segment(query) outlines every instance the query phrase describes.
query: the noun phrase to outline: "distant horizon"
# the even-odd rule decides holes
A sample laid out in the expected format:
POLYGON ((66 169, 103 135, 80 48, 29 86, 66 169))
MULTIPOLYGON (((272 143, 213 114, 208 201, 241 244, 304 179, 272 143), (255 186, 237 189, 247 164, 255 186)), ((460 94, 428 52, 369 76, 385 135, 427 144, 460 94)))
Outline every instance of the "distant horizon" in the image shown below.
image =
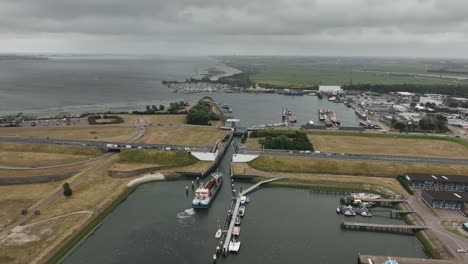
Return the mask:
POLYGON ((278 57, 301 58, 355 58, 378 59, 426 59, 430 60, 439 59, 446 59, 453 60, 468 61, 468 55, 465 57, 442 57, 433 56, 429 57, 419 56, 390 56, 368 55, 298 55, 276 54, 278 55, 258 54, 184 54, 169 54, 147 53, 112 53, 90 52, 4 52, 0 51, 0 56, 6 55, 31 56, 38 56, 36 57, 51 55, 62 55, 85 56, 143 56, 176 57, 278 57))

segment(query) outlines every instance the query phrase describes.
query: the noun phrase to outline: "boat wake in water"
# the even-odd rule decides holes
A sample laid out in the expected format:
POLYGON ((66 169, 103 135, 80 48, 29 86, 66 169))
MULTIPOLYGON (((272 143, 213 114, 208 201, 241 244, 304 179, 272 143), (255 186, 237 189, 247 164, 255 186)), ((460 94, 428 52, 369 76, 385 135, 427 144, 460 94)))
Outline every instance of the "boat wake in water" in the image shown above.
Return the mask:
POLYGON ((177 218, 179 219, 179 223, 184 224, 185 222, 186 224, 188 219, 195 215, 195 210, 192 208, 184 210, 184 211, 177 214, 177 218))

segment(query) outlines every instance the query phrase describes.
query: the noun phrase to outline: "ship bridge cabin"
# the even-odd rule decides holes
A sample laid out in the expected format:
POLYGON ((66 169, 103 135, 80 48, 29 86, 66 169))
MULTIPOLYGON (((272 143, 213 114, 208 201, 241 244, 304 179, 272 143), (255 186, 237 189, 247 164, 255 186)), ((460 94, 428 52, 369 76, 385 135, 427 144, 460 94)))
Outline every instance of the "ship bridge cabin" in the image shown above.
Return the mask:
POLYGON ((468 192, 468 176, 452 175, 426 174, 408 173, 405 175, 405 179, 411 187, 419 189, 433 190, 442 191, 453 191, 468 192))

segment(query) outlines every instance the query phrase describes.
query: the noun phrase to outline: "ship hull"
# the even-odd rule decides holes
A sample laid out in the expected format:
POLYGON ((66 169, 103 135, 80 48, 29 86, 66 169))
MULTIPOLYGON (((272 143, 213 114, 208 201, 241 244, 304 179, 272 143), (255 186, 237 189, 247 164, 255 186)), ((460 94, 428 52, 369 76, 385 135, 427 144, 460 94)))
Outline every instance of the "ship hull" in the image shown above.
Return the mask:
POLYGON ((221 186, 223 181, 222 181, 215 187, 214 188, 212 192, 212 196, 210 198, 209 202, 206 204, 199 203, 197 204, 192 203, 192 208, 197 209, 204 209, 209 208, 211 204, 214 200, 221 186))

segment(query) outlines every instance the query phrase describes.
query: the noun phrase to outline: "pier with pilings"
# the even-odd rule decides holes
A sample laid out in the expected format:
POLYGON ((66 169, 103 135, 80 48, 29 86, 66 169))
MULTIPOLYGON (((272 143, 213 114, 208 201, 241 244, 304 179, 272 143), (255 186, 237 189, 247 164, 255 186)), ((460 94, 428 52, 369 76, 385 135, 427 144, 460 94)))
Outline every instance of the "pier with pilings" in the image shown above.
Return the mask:
POLYGON ((217 254, 221 253, 226 256, 229 252, 229 245, 232 239, 233 235, 233 230, 235 225, 235 221, 238 215, 239 208, 241 204, 241 197, 244 196, 260 187, 261 185, 278 180, 283 178, 270 178, 272 179, 267 179, 259 182, 251 186, 245 190, 240 192, 237 196, 235 193, 235 190, 233 190, 233 196, 231 200, 225 221, 223 226, 221 238, 220 237, 217 249, 217 254))
MULTIPOLYGON (((421 258, 416 258, 396 257, 391 257, 391 259, 396 261, 400 264, 455 264, 455 262, 448 260, 427 259, 421 258)), ((385 263, 389 258, 390 257, 382 256, 362 255, 358 255, 358 264, 370 264, 385 263)))
MULTIPOLYGON (((381 198, 377 199, 356 199, 359 200, 362 202, 366 202, 371 203, 377 206, 382 207, 392 207, 396 204, 401 203, 405 203, 406 201, 406 199, 388 199, 381 198)), ((340 203, 345 204, 352 204, 355 199, 352 197, 344 197, 340 199, 340 203)))
POLYGON ((429 227, 421 225, 399 225, 377 224, 371 223, 349 222, 344 222, 340 225, 342 229, 353 230, 363 231, 384 232, 394 233, 413 234, 414 231, 426 230, 429 227))

